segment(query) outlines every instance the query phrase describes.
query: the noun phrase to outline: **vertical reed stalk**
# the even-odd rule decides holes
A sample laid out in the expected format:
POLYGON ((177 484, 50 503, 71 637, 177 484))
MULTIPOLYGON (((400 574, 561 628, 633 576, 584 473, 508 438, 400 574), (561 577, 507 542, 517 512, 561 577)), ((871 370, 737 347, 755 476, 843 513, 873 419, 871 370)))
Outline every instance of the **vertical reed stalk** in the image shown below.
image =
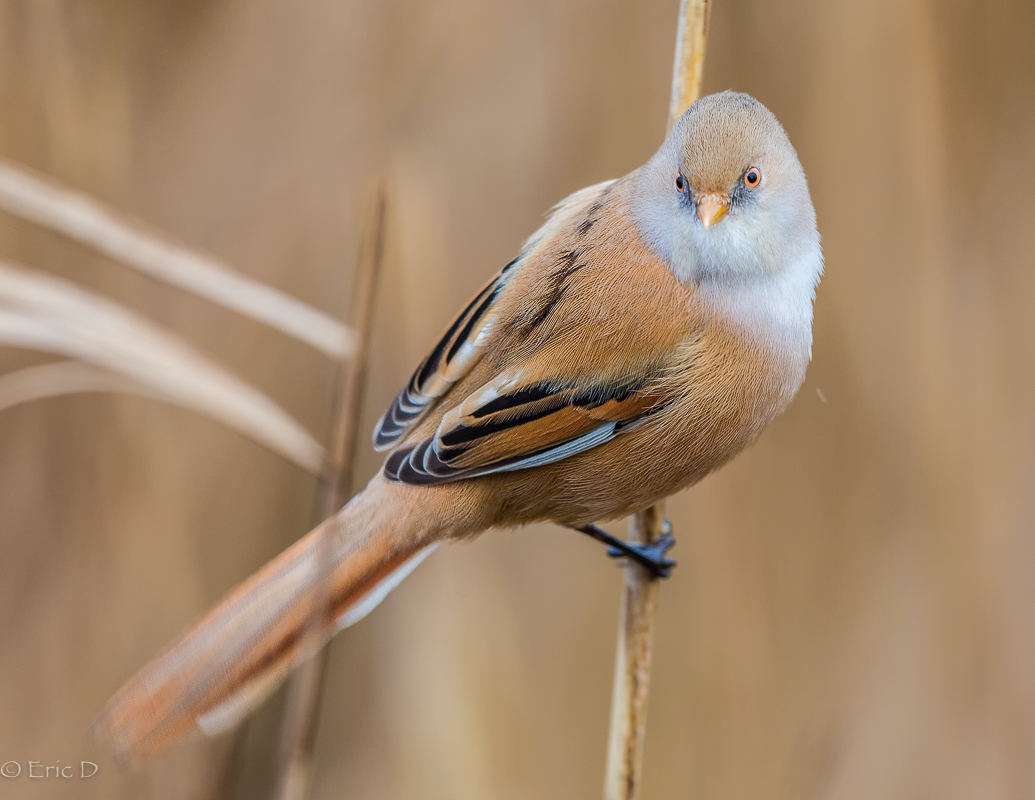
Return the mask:
MULTIPOLYGON (((636 800, 640 788, 655 617, 658 599, 659 582, 645 568, 629 560, 626 571, 620 616, 605 783, 605 800, 636 800)), ((668 125, 669 129, 699 95, 711 0, 681 0, 668 125)), ((662 535, 664 526, 664 503, 659 503, 632 517, 628 539, 634 543, 648 543, 662 535)))
MULTIPOLYGON (((314 507, 314 523, 320 523, 339 509, 351 497, 358 427, 366 379, 368 350, 376 289, 384 250, 386 199, 386 190, 382 186, 377 189, 372 216, 361 243, 352 313, 352 322, 356 336, 354 353, 342 360, 339 370, 332 435, 328 453, 328 466, 320 485, 314 507)), ((279 800, 304 800, 308 793, 311 780, 313 755, 329 647, 325 647, 296 671, 289 682, 282 732, 275 797, 279 800)), ((326 603, 326 581, 318 581, 312 600, 313 633, 322 645, 318 632, 326 603)), ((321 572, 328 576, 332 567, 328 553, 320 565, 321 572)))

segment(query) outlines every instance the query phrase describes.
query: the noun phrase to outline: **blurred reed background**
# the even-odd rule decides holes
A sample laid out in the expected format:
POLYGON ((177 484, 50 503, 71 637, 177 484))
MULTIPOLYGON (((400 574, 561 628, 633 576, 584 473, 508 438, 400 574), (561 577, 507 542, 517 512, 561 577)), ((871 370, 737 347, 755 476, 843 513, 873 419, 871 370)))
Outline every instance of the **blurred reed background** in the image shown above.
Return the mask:
MULTIPOLYGON (((1019 798, 1035 796, 1035 305, 1035 6, 1029 0, 715 1, 704 91, 733 88, 757 95, 785 124, 809 176, 828 263, 816 306, 814 361, 797 401, 748 454, 668 504, 681 565, 662 589, 645 763, 643 798, 1019 798)), ((361 225, 377 177, 387 175, 393 192, 363 427, 365 434, 456 308, 514 253, 551 205, 576 188, 628 172, 649 158, 664 134, 678 0, 440 0, 390 3, 371 0, 0 1, 0 154, 89 193, 336 316, 348 309, 361 225)), ((308 529, 316 481, 302 470, 210 420, 149 399, 93 393, 22 405, 0 414, 0 761, 98 762, 90 780, 0 779, 3 798, 252 798, 269 796, 281 703, 279 694, 239 737, 185 744, 141 770, 121 772, 85 736, 91 718, 121 682, 214 600, 308 529)), ((441 549, 369 618, 334 641, 316 759, 315 798, 595 798, 601 795, 620 573, 586 537, 544 525, 441 549)), ((309 348, 5 214, 0 214, 0 256, 73 280, 140 311, 262 389, 324 439, 328 427, 335 364, 309 348)), ((0 347, 0 373, 52 359, 30 351, 0 347)), ((372 476, 380 460, 363 444, 356 478, 372 476)))

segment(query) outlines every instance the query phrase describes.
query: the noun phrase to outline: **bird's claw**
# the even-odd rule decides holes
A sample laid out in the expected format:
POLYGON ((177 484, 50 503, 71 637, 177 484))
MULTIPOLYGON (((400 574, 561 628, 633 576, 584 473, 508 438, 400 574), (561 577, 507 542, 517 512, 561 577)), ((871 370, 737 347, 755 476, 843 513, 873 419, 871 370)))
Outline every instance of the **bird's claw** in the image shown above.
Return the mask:
POLYGON ((655 578, 667 578, 670 574, 671 570, 678 562, 665 557, 665 553, 676 543, 671 531, 671 526, 666 519, 663 525, 663 534, 654 541, 644 544, 625 543, 625 549, 614 546, 609 547, 607 554, 613 558, 631 558, 649 571, 655 578))

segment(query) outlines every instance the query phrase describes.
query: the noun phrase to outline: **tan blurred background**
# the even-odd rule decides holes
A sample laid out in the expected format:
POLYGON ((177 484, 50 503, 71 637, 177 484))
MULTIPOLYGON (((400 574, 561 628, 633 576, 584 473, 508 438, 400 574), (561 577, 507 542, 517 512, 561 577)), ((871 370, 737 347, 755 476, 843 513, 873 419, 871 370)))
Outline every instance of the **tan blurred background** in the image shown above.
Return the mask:
MULTIPOLYGON (((662 593, 646 754, 643 798, 1026 798, 1035 796, 1035 258, 1035 5, 1029 0, 715 1, 704 89, 735 88, 758 96, 785 123, 810 178, 828 265, 816 306, 814 361, 797 401, 750 453, 669 504, 680 565, 662 593)), ((678 1, 560 0, 178 0, 0 0, 0 154, 57 177, 333 314, 346 311, 363 213, 378 175, 392 179, 392 208, 358 473, 364 482, 380 464, 365 442, 371 425, 455 309, 512 255, 553 203, 579 187, 626 173, 647 159, 663 137, 678 1)), ((308 528, 315 482, 301 470, 208 420, 151 400, 91 394, 21 406, 0 415, 0 761, 98 762, 91 780, 0 779, 0 798, 256 798, 268 796, 282 699, 278 694, 238 739, 189 742, 142 769, 123 773, 85 737, 89 721, 112 691, 192 618, 308 528)), ((316 798, 597 798, 601 794, 620 575, 594 542, 545 525, 440 550, 373 615, 335 640, 316 762, 316 798)), ((327 428, 334 366, 306 347, 0 213, 0 255, 72 279, 142 311, 259 386, 321 436, 327 428)), ((0 348, 0 372, 49 360, 29 351, 0 348)))

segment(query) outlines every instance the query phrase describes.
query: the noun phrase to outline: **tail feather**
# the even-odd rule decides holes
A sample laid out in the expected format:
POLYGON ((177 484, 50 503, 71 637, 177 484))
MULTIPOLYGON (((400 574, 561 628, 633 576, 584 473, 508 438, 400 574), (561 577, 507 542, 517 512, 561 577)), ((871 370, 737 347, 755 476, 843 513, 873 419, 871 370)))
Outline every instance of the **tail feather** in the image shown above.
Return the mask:
POLYGON ((120 760, 137 760, 159 753, 197 724, 209 736, 227 729, 260 704, 298 664, 322 646, 337 630, 357 621, 376 606, 435 547, 388 534, 379 523, 377 498, 359 496, 336 516, 300 540, 240 586, 195 625, 184 637, 131 678, 106 705, 91 729, 95 736, 111 742, 120 760), (311 612, 317 599, 327 611, 316 619, 311 612))
MULTIPOLYGON (((310 654, 307 652, 298 656, 286 654, 272 666, 247 683, 214 708, 197 718, 198 726, 206 736, 215 736, 232 728, 253 711, 277 688, 294 666, 310 654)), ((322 646, 330 635, 359 621, 369 613, 437 547, 436 542, 416 552, 364 593, 359 591, 345 610, 337 618, 333 627, 326 636, 314 637, 310 642, 312 651, 322 646)))

